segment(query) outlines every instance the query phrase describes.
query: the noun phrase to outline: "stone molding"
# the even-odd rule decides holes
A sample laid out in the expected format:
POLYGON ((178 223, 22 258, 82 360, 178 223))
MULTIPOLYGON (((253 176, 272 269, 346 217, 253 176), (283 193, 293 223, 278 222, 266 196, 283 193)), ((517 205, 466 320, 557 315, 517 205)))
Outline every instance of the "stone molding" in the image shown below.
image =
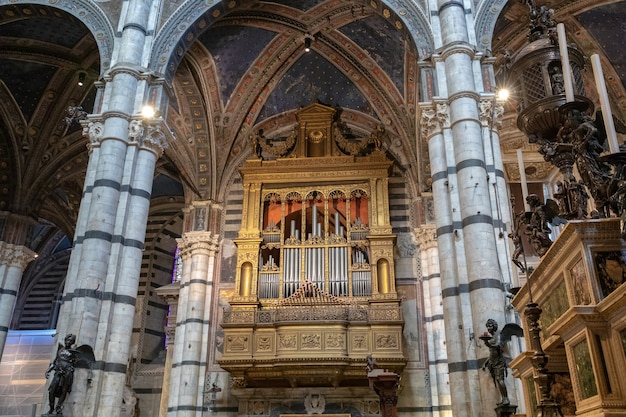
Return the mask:
POLYGON ((470 43, 460 42, 455 42, 448 45, 441 51, 439 55, 441 60, 445 61, 446 59, 455 54, 463 54, 467 55, 471 58, 474 59, 476 52, 475 48, 470 43))

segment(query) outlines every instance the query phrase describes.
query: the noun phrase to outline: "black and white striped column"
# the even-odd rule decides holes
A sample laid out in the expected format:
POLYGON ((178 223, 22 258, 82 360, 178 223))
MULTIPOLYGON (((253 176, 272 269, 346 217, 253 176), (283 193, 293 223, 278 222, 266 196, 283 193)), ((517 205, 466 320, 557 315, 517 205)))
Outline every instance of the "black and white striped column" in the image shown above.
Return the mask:
POLYGON ((436 228, 431 225, 425 225, 415 230, 419 245, 422 270, 422 289, 424 296, 424 317, 428 347, 429 369, 431 385, 431 400, 433 417, 441 416, 443 411, 451 408, 450 382, 448 376, 446 344, 446 334, 443 316, 443 307, 440 266, 437 244, 436 228))
POLYGON ((23 272, 29 262, 36 258, 36 254, 25 246, 11 244, 0 241, 0 359, 2 356, 13 312, 23 272))
POLYGON ((467 302, 467 294, 460 294, 460 277, 463 276, 464 256, 463 243, 455 229, 460 227, 460 212, 455 207, 459 206, 457 187, 456 170, 448 168, 454 165, 453 150, 447 102, 438 98, 432 105, 423 104, 421 123, 423 138, 428 139, 436 231, 438 245, 439 277, 444 328, 441 341, 444 351, 439 353, 445 354, 445 364, 434 371, 439 372, 445 367, 445 374, 437 377, 449 381, 450 401, 453 415, 463 415, 470 407, 471 398, 467 395, 469 384, 469 375, 465 372, 458 372, 459 364, 468 363, 465 329, 464 306, 467 302))
POLYGON ((202 232, 187 232, 178 241, 183 264, 183 273, 181 278, 175 340, 169 391, 168 417, 188 417, 201 415, 203 408, 203 392, 207 361, 208 340, 215 265, 219 236, 209 231, 202 232))
POLYGON ((438 66, 439 95, 448 103, 450 137, 444 132, 443 145, 432 138, 429 143, 433 181, 433 192, 436 208, 443 209, 442 205, 449 205, 450 212, 437 217, 440 259, 447 259, 442 264, 442 288, 444 300, 444 318, 447 332, 455 329, 455 334, 447 333, 448 340, 453 340, 460 346, 456 349, 448 345, 448 366, 451 382, 457 378, 465 383, 459 394, 452 386, 454 414, 460 416, 478 416, 491 405, 495 406, 492 381, 480 373, 480 365, 489 352, 476 341, 476 335, 482 333, 487 319, 491 318, 503 323, 504 313, 504 301, 503 286, 493 218, 496 202, 491 196, 483 129, 480 118, 480 94, 476 92, 483 90, 479 57, 476 52, 474 29, 469 24, 472 11, 467 9, 461 0, 439 0, 437 14, 441 30, 438 66), (432 161, 437 160, 439 152, 444 152, 447 166, 436 169, 432 161), (453 256, 457 266, 447 265, 449 255, 453 256), (457 351, 464 348, 464 354, 457 351))

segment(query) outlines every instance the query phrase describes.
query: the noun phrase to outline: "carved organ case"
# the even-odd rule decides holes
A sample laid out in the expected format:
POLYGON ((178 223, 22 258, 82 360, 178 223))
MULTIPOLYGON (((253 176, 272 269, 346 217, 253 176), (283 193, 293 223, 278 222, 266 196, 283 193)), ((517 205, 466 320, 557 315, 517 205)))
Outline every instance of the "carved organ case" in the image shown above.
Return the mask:
POLYGON ((303 282, 309 281, 325 292, 338 297, 357 297, 365 299, 392 299, 396 297, 393 262, 393 248, 395 236, 391 232, 388 202, 388 172, 392 163, 379 151, 368 157, 333 156, 333 109, 320 105, 312 105, 299 113, 299 127, 295 157, 264 161, 260 159, 248 160, 245 167, 241 169, 244 187, 243 227, 236 242, 238 246, 237 292, 243 301, 270 303, 291 296, 303 282))
MULTIPOLYGON (((318 359, 316 375, 333 375, 333 385, 337 384, 337 375, 347 376, 350 372, 327 369, 319 361, 320 356, 354 358, 352 377, 358 375, 366 380, 364 358, 371 353, 382 364, 393 369, 402 368, 406 362, 402 353, 402 322, 400 305, 395 286, 393 250, 395 241, 390 222, 388 196, 388 179, 391 163, 372 136, 353 143, 345 138, 334 121, 335 109, 317 104, 299 110, 297 127, 285 141, 277 145, 265 140, 261 132, 252 142, 257 156, 247 160, 241 171, 244 191, 242 225, 235 243, 238 248, 235 292, 229 300, 230 310, 224 317, 225 349, 220 365, 246 386, 254 385, 256 360, 261 356, 270 361, 288 355, 294 365, 312 355, 318 359), (328 311, 359 311, 347 314, 338 332, 329 333, 328 326, 337 318, 328 311), (333 349, 320 342, 319 349, 305 344, 315 340, 333 339, 333 349), (270 152, 280 153, 272 160, 259 157, 270 152), (304 319, 303 314, 309 316, 307 325, 292 326, 304 319), (357 326, 359 344, 351 341, 357 326), (285 340, 297 340, 287 350, 285 340), (280 329, 289 319, 289 332, 280 329), (229 340, 239 342, 229 350, 229 340), (327 311, 326 315, 318 314, 312 311, 327 311), (350 317, 360 316, 351 324, 350 317), (264 352, 259 351, 260 339, 264 352), (376 345, 382 350, 377 356, 376 345), (263 329, 258 326, 264 320, 263 329)), ((290 370, 276 371, 271 377, 289 379, 292 386, 298 385, 296 377, 286 377, 290 370)))

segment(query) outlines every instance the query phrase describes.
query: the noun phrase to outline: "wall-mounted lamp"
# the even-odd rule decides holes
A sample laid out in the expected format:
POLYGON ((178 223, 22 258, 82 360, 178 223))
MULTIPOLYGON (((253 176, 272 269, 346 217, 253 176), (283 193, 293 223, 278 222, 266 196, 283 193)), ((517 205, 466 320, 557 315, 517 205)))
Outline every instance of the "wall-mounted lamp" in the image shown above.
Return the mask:
POLYGON ((78 86, 83 88, 86 77, 86 73, 84 72, 79 72, 78 77, 78 86))
POLYGON ((307 36, 304 41, 305 48, 305 52, 309 52, 310 51, 311 43, 311 38, 307 36))
POLYGON ((142 109, 141 113, 144 118, 147 119, 151 119, 156 117, 156 113, 157 113, 154 107, 150 105, 145 105, 142 109))
POLYGON ((498 100, 503 101, 507 101, 510 95, 510 91, 506 88, 501 88, 499 89, 498 90, 496 96, 498 100))

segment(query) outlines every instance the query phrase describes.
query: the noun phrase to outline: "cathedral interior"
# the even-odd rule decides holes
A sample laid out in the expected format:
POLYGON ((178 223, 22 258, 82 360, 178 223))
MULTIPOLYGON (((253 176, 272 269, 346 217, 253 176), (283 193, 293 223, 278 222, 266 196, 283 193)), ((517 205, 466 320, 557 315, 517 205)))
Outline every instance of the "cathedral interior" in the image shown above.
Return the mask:
MULTIPOLYGON (((507 84, 511 59, 529 43, 529 9, 534 0, 470 0, 462 1, 477 84, 466 88, 481 99, 481 135, 493 140, 481 163, 489 181, 491 245, 482 246, 463 230, 467 224, 437 196, 442 164, 431 132, 438 106, 457 97, 443 90, 454 74, 446 53, 456 22, 440 18, 451 10, 439 0, 162 1, 0 0, 0 261, 0 331, 4 332, 0 368, 0 416, 32 416, 45 412, 48 395, 44 373, 66 333, 78 332, 78 342, 93 345, 96 360, 94 370, 79 369, 63 415, 167 416, 328 414, 357 417, 388 415, 365 367, 370 354, 384 371, 403 377, 393 392, 395 412, 401 416, 488 416, 500 402, 489 373, 480 369, 489 352, 481 340, 486 316, 523 326, 534 300, 543 308, 544 344, 536 347, 530 334, 512 340, 507 388, 518 415, 537 416, 537 407, 555 399, 564 415, 626 415, 626 385, 612 365, 626 364, 626 311, 621 307, 626 275, 626 241, 618 234, 619 222, 602 218, 592 232, 584 221, 553 228, 552 239, 558 242, 544 258, 525 243, 524 269, 512 262, 514 218, 529 193, 553 200, 563 173, 520 128, 518 117, 524 100, 512 90, 510 99, 500 102, 495 93, 507 84), (105 142, 117 142, 112 119, 132 120, 141 118, 135 94, 157 111, 143 127, 157 130, 162 140, 153 163, 138 155, 135 171, 124 171, 116 198, 98 190, 106 180, 105 142), (566 288, 549 281, 567 269, 583 276, 595 261, 622 271, 615 288, 584 290, 571 308, 549 298, 554 287, 567 299, 566 288), (99 254, 87 252, 98 222, 111 223, 112 249, 103 250, 104 279, 89 281, 99 254), (548 352, 553 392, 543 395, 534 387, 531 349, 548 352), (472 291, 472 278, 482 270, 498 281, 496 292, 472 291), (122 115, 124 88, 114 80, 132 76, 143 91, 129 91, 131 107, 122 115), (115 257, 116 243, 141 239, 145 222, 145 236, 137 254, 115 257), (185 409, 184 387, 170 381, 187 375, 193 380, 195 409, 185 409), (128 337, 119 360, 114 359, 118 321, 126 321, 128 337), (176 351, 199 338, 193 370, 176 351), (6 254, 18 246, 27 256, 20 264, 17 282, 6 254), (110 197, 119 213, 98 219, 99 201, 110 197), (133 305, 120 320, 108 302, 130 298, 133 305), (493 259, 490 265, 472 266, 470 249, 493 259), (583 358, 593 373, 575 376, 569 368, 583 358), (133 199, 147 183, 150 200, 145 208, 133 199), (181 310, 197 302, 203 311, 200 320, 181 310), (142 16, 141 43, 134 49, 132 33, 142 16), (470 281, 451 287, 448 276, 461 281, 467 267, 470 281), (613 251, 598 262, 597 250, 601 245, 613 251), (588 351, 579 346, 582 333, 590 339, 588 351), (128 275, 134 275, 129 295, 123 289, 128 275), (530 293, 529 265, 538 285, 530 293), (136 258, 136 271, 123 261, 136 258), (573 252, 587 261, 575 265, 573 252), (198 280, 211 284, 196 292, 198 280), (201 251, 209 260, 194 261, 201 251), (106 382, 110 371, 119 382, 106 382), (111 370, 117 360, 124 370, 111 370)), ((626 2, 610 0, 537 0, 536 6, 549 8, 582 58, 577 87, 598 112, 602 100, 589 57, 599 56, 616 135, 621 145, 626 126, 626 2)), ((441 143, 459 135, 453 122, 441 143)), ((467 177, 457 193, 475 186, 467 177)))

